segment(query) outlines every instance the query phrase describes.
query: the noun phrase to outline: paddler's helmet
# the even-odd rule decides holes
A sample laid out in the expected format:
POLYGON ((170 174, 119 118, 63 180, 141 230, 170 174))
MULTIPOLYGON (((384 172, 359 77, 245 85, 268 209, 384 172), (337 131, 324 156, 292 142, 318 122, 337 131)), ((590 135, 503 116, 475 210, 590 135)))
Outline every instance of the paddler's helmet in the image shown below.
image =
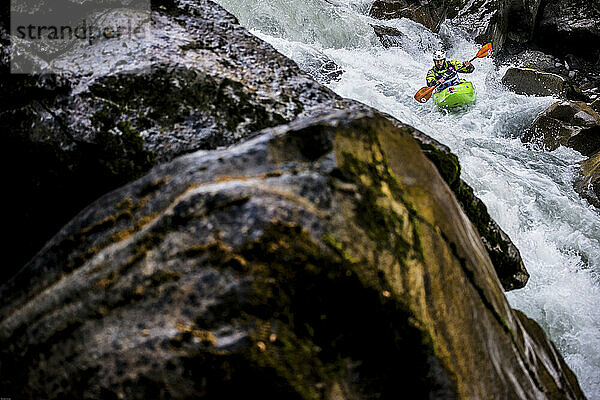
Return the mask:
POLYGON ((445 60, 446 57, 445 52, 441 51, 435 51, 433 55, 433 60, 436 61, 441 61, 445 60))

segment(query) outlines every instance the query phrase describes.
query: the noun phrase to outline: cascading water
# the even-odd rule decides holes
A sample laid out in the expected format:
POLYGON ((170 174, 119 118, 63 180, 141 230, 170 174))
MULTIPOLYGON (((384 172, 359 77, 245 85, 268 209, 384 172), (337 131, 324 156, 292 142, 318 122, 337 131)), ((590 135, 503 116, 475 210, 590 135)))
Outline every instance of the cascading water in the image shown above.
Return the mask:
POLYGON ((238 17, 241 23, 308 71, 327 57, 344 70, 340 80, 327 85, 341 96, 355 99, 395 116, 449 146, 460 159, 463 177, 486 204, 491 215, 510 236, 519 249, 531 277, 526 288, 506 294, 512 306, 525 312, 545 329, 577 376, 584 391, 590 399, 600 399, 600 254, 600 212, 579 197, 572 187, 577 162, 584 158, 578 153, 562 147, 550 153, 522 143, 518 138, 537 115, 557 99, 521 96, 508 91, 499 83, 504 71, 497 68, 489 58, 475 60, 476 71, 467 77, 475 84, 478 96, 477 103, 465 110, 448 113, 438 110, 433 103, 419 104, 413 98, 414 93, 425 84, 424 76, 431 65, 431 55, 434 50, 446 48, 449 59, 465 60, 475 56, 479 47, 462 32, 445 23, 437 35, 418 24, 405 19, 382 22, 367 17, 372 0, 217 0, 221 5, 238 17), (398 47, 387 49, 381 45, 370 24, 389 25, 402 32, 398 47))

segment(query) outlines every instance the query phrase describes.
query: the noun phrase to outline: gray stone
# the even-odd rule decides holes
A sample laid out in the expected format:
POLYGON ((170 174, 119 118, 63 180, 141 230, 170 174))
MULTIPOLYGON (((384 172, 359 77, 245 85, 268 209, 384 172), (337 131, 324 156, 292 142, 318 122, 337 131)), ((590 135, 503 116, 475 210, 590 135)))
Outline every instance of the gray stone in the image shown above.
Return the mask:
POLYGON ((502 79, 502 83, 511 90, 519 94, 539 96, 566 96, 569 91, 569 87, 565 79, 558 75, 540 71, 531 68, 513 67, 509 67, 502 79))

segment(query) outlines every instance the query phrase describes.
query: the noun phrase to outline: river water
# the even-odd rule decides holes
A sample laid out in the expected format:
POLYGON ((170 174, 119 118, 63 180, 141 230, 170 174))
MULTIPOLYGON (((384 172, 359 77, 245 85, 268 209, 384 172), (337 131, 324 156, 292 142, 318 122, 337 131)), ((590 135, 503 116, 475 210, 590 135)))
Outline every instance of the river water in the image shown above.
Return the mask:
POLYGON ((572 183, 575 175, 577 162, 584 159, 578 152, 562 147, 552 152, 521 143, 519 137, 539 113, 557 100, 550 97, 530 97, 514 94, 500 84, 506 66, 496 67, 490 58, 475 60, 475 73, 461 76, 474 82, 478 97, 476 104, 458 112, 441 112, 431 101, 422 105, 413 99, 414 93, 425 84, 425 74, 432 64, 431 57, 434 50, 446 49, 448 58, 462 60, 472 58, 480 48, 468 36, 445 22, 439 34, 434 34, 422 26, 409 20, 376 21, 367 16, 372 0, 217 0, 221 5, 239 18, 241 24, 291 58, 307 71, 317 75, 321 60, 327 56, 345 71, 339 80, 326 85, 340 95, 357 100, 390 114, 449 146, 460 159, 463 179, 471 185, 487 206, 491 215, 510 236, 519 249, 531 277, 525 288, 507 293, 511 305, 534 319, 545 329, 577 376, 588 398, 600 400, 600 213, 574 192, 572 183), (387 49, 382 46, 369 23, 386 24, 402 32, 398 47, 387 49))

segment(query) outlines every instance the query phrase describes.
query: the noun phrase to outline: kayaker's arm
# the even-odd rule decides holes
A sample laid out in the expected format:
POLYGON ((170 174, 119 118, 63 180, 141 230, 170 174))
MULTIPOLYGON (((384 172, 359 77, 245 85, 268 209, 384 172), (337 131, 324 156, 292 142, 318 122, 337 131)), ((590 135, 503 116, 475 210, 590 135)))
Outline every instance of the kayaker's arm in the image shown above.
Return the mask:
POLYGON ((461 63, 461 62, 453 60, 448 61, 454 66, 457 71, 458 72, 465 73, 469 73, 473 72, 475 68, 474 67, 469 60, 461 63))
POLYGON ((427 74, 426 77, 427 86, 430 87, 435 86, 436 82, 435 73, 433 69, 430 69, 427 74))

